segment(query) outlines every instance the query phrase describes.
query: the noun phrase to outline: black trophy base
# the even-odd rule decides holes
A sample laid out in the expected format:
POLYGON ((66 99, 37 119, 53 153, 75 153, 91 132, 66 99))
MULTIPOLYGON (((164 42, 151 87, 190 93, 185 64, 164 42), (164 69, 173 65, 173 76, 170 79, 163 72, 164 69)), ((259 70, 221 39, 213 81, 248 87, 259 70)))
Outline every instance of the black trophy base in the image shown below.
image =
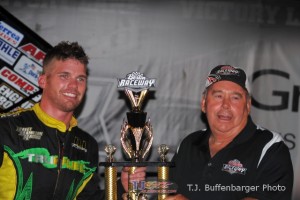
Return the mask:
POLYGON ((173 162, 127 162, 123 161, 125 162, 101 162, 100 161, 99 166, 110 167, 140 167, 153 166, 162 167, 160 166, 174 167, 175 165, 175 163, 173 162))

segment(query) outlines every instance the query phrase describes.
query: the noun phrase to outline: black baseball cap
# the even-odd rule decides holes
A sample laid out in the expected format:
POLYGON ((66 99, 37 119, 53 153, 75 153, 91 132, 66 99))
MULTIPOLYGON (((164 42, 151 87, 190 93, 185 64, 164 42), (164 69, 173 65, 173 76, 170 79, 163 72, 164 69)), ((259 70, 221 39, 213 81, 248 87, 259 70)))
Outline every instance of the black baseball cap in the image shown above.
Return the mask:
POLYGON ((235 83, 239 85, 243 88, 250 93, 250 89, 246 73, 245 72, 243 69, 234 67, 230 65, 219 65, 215 67, 210 71, 205 84, 205 88, 207 88, 211 85, 217 82, 227 80, 225 81, 230 81, 235 83))

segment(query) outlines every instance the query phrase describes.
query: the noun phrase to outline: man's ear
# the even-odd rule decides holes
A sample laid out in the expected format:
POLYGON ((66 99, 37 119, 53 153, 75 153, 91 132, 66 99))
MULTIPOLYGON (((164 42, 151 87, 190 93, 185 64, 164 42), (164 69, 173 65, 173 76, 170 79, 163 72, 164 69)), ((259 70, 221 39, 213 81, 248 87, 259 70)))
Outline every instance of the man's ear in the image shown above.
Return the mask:
POLYGON ((249 115, 251 111, 251 107, 252 103, 251 97, 247 100, 247 104, 248 114, 249 115))
POLYGON ((40 75, 38 79, 38 83, 40 88, 44 89, 46 82, 46 76, 47 75, 43 74, 41 75, 40 75))
POLYGON ((206 113, 206 106, 205 103, 206 105, 205 99, 206 98, 202 97, 201 102, 201 111, 204 113, 206 113))

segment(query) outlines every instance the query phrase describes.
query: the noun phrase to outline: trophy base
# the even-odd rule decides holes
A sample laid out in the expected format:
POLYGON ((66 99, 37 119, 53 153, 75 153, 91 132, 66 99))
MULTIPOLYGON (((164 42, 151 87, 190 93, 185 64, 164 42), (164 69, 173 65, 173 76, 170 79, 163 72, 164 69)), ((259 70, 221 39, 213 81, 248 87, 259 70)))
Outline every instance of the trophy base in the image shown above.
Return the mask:
POLYGON ((174 167, 175 165, 175 163, 173 162, 101 162, 100 161, 99 166, 110 167, 141 167, 152 166, 156 166, 160 167, 163 166, 170 167, 174 167))

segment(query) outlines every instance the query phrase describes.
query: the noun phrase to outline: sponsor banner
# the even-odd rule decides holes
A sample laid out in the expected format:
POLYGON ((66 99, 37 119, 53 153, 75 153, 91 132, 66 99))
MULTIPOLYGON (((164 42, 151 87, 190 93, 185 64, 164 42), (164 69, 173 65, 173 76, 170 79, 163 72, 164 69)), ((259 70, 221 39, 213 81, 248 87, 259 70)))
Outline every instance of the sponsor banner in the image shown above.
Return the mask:
POLYGON ((1 38, 13 46, 16 47, 19 45, 22 40, 24 36, 24 35, 17 31, 13 28, 4 22, 2 21, 0 21, 0 38, 1 38))
POLYGON ((19 91, 27 96, 31 95, 40 90, 39 89, 39 88, 35 86, 23 78, 12 70, 6 67, 3 67, 0 71, 0 78, 7 83, 12 86, 19 91))
POLYGON ((15 64, 14 70, 24 77, 28 80, 35 84, 37 87, 38 85, 38 77, 39 75, 42 71, 42 67, 41 67, 37 64, 25 56, 22 56, 16 65, 15 64))
POLYGON ((0 58, 6 62, 11 65, 13 65, 18 58, 21 53, 3 40, 1 38, 0 41, 0 58))
POLYGON ((36 103, 30 100, 28 101, 27 101, 23 103, 22 102, 20 106, 20 104, 15 104, 18 106, 16 107, 10 111, 15 111, 21 109, 27 109, 32 107, 32 106, 36 103))
POLYGON ((38 77, 42 70, 42 63, 47 51, 51 48, 51 45, 24 24, 18 19, 1 6, 0 7, 0 84, 1 88, 0 89, 4 94, 0 94, 0 113, 7 112, 20 108, 30 108, 35 103, 40 101, 41 97, 41 90, 38 86, 38 77), (9 95, 11 91, 11 97, 9 95))
POLYGON ((0 108, 2 109, 6 109, 21 101, 25 96, 23 95, 19 92, 9 86, 5 83, 0 83, 0 108))
POLYGON ((31 43, 29 43, 19 47, 19 50, 23 52, 25 54, 31 59, 37 62, 41 65, 42 65, 44 57, 45 57, 46 53, 37 47, 33 44, 31 43))
POLYGON ((42 95, 40 93, 38 94, 37 94, 33 97, 31 99, 32 101, 37 103, 38 102, 41 100, 42 95))
MULTIPOLYGON (((24 102, 25 103, 21 103, 24 98, 26 98, 26 97, 13 88, 9 86, 5 83, 0 83, 0 109, 6 110, 7 109, 15 105, 17 105, 17 106, 14 110, 20 109, 20 108, 24 109, 31 108, 34 104, 40 100, 40 98, 33 98, 33 100, 36 99, 36 101, 29 100, 24 102), (22 104, 19 104, 20 103, 22 104)), ((42 95, 37 95, 40 96, 42 95)))

